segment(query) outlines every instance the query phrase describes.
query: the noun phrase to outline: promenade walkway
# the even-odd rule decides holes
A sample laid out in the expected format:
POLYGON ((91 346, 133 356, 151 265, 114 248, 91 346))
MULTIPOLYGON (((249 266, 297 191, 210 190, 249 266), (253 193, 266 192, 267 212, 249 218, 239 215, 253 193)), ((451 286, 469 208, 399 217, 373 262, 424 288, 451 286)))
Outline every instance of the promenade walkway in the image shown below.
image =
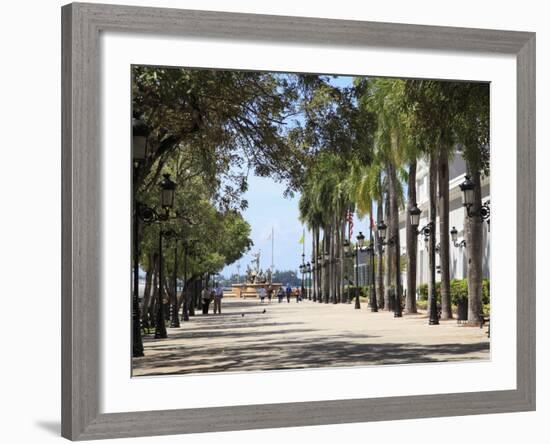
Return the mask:
POLYGON ((425 314, 409 315, 394 320, 392 312, 382 311, 373 314, 364 304, 362 310, 355 310, 352 304, 321 304, 308 301, 261 304, 256 300, 236 300, 224 299, 222 315, 196 315, 176 329, 168 329, 168 339, 155 340, 150 336, 144 337, 145 358, 134 358, 134 375, 184 374, 213 372, 359 366, 378 364, 402 364, 489 359, 489 341, 484 330, 460 325, 454 320, 444 321, 438 326, 429 326, 425 314))

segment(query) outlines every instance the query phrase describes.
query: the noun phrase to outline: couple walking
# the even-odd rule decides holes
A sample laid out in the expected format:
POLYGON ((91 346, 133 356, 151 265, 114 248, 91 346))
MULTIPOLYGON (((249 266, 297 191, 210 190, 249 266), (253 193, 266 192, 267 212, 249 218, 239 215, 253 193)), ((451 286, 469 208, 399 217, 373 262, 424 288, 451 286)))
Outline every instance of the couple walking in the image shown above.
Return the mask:
POLYGON ((223 289, 218 282, 213 289, 206 287, 202 290, 201 296, 202 304, 202 313, 207 315, 209 311, 209 306, 212 300, 214 301, 214 314, 221 314, 221 303, 223 296, 223 289))

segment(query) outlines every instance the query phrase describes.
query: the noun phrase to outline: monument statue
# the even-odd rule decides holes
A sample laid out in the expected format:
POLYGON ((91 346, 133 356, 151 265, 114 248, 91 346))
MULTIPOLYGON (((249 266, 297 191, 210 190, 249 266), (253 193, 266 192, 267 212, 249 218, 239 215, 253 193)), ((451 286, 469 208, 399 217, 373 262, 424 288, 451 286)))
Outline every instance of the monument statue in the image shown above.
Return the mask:
POLYGON ((260 270, 257 276, 257 282, 255 283, 262 283, 262 284, 266 282, 266 280, 264 274, 262 270, 260 270))
POLYGON ((267 281, 270 285, 272 282, 272 275, 271 268, 269 268, 267 269, 266 278, 267 281))
POLYGON ((260 263, 261 251, 256 252, 258 253, 252 254, 253 258, 252 263, 255 263, 254 271, 255 269, 256 273, 259 273, 260 269, 260 263))

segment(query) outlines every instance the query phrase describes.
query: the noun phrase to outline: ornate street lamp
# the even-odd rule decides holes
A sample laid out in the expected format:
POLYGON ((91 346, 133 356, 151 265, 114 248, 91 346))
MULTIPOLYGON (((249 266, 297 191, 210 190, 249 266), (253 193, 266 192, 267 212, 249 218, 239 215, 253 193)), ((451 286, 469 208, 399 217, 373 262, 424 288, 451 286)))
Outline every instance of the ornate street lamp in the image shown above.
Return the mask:
POLYGON ((145 160, 148 154, 148 139, 149 129, 145 123, 141 120, 133 117, 132 124, 132 157, 135 162, 141 162, 145 160))
POLYGON ((167 174, 163 174, 164 179, 160 182, 161 194, 161 206, 166 212, 170 210, 174 205, 174 201, 176 184, 170 179, 170 174, 166 173, 167 174))
POLYGON ((365 237, 362 233, 361 231, 357 237, 356 236, 357 242, 357 244, 360 249, 362 249, 364 245, 365 237))
MULTIPOLYGON (((392 236, 391 238, 387 239, 387 226, 382 219, 377 225, 376 229, 379 235, 379 245, 386 246, 392 246, 396 245, 396 236, 392 236)), ((402 317, 401 298, 397 289, 395 293, 394 310, 394 317, 402 317)), ((411 216, 411 221, 416 221, 416 227, 418 223, 420 211, 415 205, 409 212, 413 212, 411 216)), ((400 254, 400 252, 396 250, 396 255, 400 254)))
POLYGON ((420 220, 421 210, 417 207, 416 203, 409 211, 410 222, 413 227, 418 227, 420 220))
POLYGON ((476 211, 472 209, 475 203, 475 194, 476 184, 472 181, 468 175, 466 175, 464 180, 459 186, 463 194, 463 205, 466 209, 468 218, 479 217, 483 221, 487 220, 488 225, 489 224, 490 210, 490 203, 488 202, 483 203, 476 211))
POLYGON ((464 181, 458 185, 463 193, 463 205, 468 208, 474 204, 475 190, 475 184, 467 174, 464 181))
MULTIPOLYGON (((158 302, 157 321, 155 331, 155 338, 166 338, 167 334, 164 320, 163 293, 163 250, 162 252, 163 245, 162 241, 164 237, 172 237, 173 230, 163 230, 162 227, 159 231, 159 259, 158 302)), ((159 185, 160 189, 160 198, 161 206, 165 213, 159 216, 159 220, 164 221, 169 218, 169 211, 173 208, 176 184, 171 180, 169 174, 163 174, 164 178, 159 185)))
POLYGON ((377 225, 377 229, 379 236, 379 238, 382 244, 385 245, 385 241, 387 232, 387 226, 382 219, 377 225))
MULTIPOLYGON (((435 248, 429 250, 430 256, 430 283, 431 289, 430 300, 431 300, 430 304, 429 325, 439 325, 439 317, 437 308, 436 289, 436 278, 435 255, 436 253, 435 248)), ((411 225, 416 236, 423 234, 426 241, 434 235, 431 222, 420 229, 418 229, 421 211, 415 203, 409 211, 409 214, 411 225)))
POLYGON ((464 247, 466 246, 466 242, 464 239, 460 242, 458 242, 458 230, 453 226, 451 230, 450 231, 451 239, 455 247, 460 248, 464 247))
POLYGON ((355 252, 356 259, 355 276, 356 284, 355 286, 356 290, 355 309, 361 309, 360 302, 359 277, 359 250, 363 249, 365 237, 360 231, 356 238, 357 242, 355 252))

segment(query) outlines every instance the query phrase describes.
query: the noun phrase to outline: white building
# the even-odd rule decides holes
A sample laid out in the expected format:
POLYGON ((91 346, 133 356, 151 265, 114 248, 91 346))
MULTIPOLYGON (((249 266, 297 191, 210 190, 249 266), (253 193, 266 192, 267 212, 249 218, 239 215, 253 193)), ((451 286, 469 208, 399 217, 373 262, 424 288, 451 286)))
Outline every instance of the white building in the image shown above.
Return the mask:
MULTIPOLYGON (((464 181, 466 170, 465 162, 460 155, 456 155, 449 165, 449 223, 450 229, 454 226, 458 232, 458 242, 464 239, 464 219, 465 209, 462 204, 462 193, 458 185, 464 181)), ((419 161, 417 171, 416 181, 417 201, 418 208, 422 210, 419 227, 420 229, 428 223, 429 203, 429 170, 427 162, 419 161)), ((455 247, 450 239, 451 244, 450 253, 450 279, 464 279, 467 275, 467 256, 465 247, 455 247)), ((418 238, 417 284, 427 283, 429 279, 428 258, 428 246, 421 234, 418 238)), ((483 278, 490 278, 490 238, 489 225, 484 222, 483 227, 484 244, 483 251, 483 278)), ((405 227, 407 212, 403 209, 400 213, 400 243, 403 255, 406 251, 406 231, 405 227)), ((483 178, 482 183, 482 203, 490 201, 490 191, 489 178, 483 178)), ((436 244, 439 244, 439 215, 436 221, 436 244)), ((406 289, 406 271, 404 271, 402 278, 403 289, 406 289)), ((439 270, 439 258, 436 254, 436 270, 439 270)), ((440 281, 440 274, 436 272, 436 279, 440 281)))

